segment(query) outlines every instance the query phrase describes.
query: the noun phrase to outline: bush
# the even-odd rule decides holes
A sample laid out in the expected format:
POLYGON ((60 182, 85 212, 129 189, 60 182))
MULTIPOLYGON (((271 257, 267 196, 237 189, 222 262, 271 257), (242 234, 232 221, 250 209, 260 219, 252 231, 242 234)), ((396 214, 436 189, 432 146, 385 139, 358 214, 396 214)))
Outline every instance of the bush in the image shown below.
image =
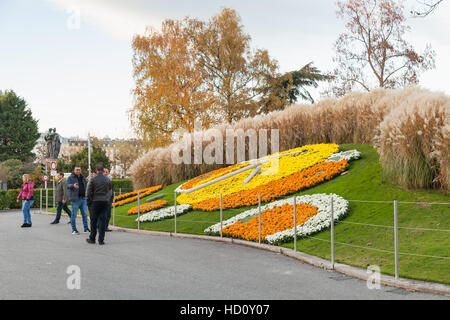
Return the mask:
POLYGON ((131 179, 119 178, 114 178, 112 179, 113 185, 113 191, 117 193, 121 190, 123 194, 125 192, 130 192, 134 190, 133 185, 133 183, 131 179))
MULTIPOLYGON (((21 202, 17 203, 16 200, 20 192, 20 189, 10 189, 6 191, 2 190, 0 192, 0 210, 11 209, 19 209, 23 206, 21 202)), ((34 208, 40 208, 40 189, 35 188, 33 194, 34 202, 32 206, 34 208)), ((48 205, 49 207, 53 206, 53 190, 48 188, 48 205)), ((42 189, 43 205, 45 207, 45 189, 42 189)))
MULTIPOLYGON (((377 146, 381 154, 381 161, 387 177, 407 187, 431 187, 449 190, 449 134, 450 120, 448 114, 450 100, 448 96, 416 87, 400 90, 377 89, 367 93, 353 92, 340 99, 325 99, 313 105, 295 104, 281 111, 274 112, 265 116, 243 119, 232 125, 224 125, 216 127, 225 138, 225 129, 254 129, 258 134, 261 129, 279 129, 279 151, 315 143, 338 143, 368 144, 377 146), (396 159, 394 155, 401 149, 388 147, 391 127, 401 125, 396 122, 399 114, 406 114, 413 102, 418 115, 409 119, 402 116, 402 125, 405 130, 410 126, 416 128, 423 128, 423 137, 413 144, 408 144, 408 140, 419 135, 417 130, 408 134, 408 139, 401 140, 404 129, 399 130, 395 143, 403 143, 402 159, 396 159), (436 128, 432 132, 424 128, 419 121, 427 121, 436 128), (414 182, 416 175, 423 183, 414 182), (430 111, 418 111, 422 106, 430 111)), ((185 180, 226 165, 190 164, 174 164, 171 159, 172 151, 180 148, 184 142, 180 141, 163 148, 152 149, 134 162, 130 169, 134 186, 140 188, 159 184, 166 185, 185 180)), ((202 131, 202 136, 207 137, 209 131, 202 131)), ((271 138, 269 134, 267 139, 269 147, 271 138)), ((203 150, 209 143, 203 142, 203 150)), ((246 141, 246 148, 248 153, 248 141, 246 141)), ((223 159, 225 158, 225 143, 223 159)), ((193 157, 193 145, 191 151, 193 157)))

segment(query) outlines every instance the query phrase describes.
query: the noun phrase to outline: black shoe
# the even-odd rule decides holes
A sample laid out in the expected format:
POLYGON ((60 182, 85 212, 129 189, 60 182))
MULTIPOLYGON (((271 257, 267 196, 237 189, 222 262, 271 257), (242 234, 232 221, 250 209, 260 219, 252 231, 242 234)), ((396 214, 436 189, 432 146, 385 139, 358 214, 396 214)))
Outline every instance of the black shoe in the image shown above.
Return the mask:
POLYGON ((99 240, 99 245, 104 245, 105 244, 104 241, 102 241, 100 242, 99 240))
POLYGON ((90 233, 90 229, 88 229, 90 228, 86 229, 85 228, 84 233, 90 233))
POLYGON ((24 227, 31 227, 33 225, 31 224, 25 224, 24 227))
POLYGON ((93 240, 89 238, 88 239, 87 237, 86 242, 91 244, 95 244, 95 240, 93 240))
POLYGON ((56 221, 56 220, 50 223, 51 224, 58 224, 59 222, 60 221, 56 221))
POLYGON ((72 233, 72 235, 79 235, 79 232, 77 230, 73 230, 72 233))
POLYGON ((66 224, 71 224, 71 221, 70 221, 66 224))
POLYGON ((27 226, 27 224, 25 222, 21 227, 23 228, 27 226))

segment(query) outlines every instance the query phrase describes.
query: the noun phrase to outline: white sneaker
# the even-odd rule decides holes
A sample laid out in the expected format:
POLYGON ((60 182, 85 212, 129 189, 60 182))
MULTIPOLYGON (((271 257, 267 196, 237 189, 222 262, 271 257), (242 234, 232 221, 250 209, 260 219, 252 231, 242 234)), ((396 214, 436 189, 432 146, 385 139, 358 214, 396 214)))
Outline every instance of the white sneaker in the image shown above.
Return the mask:
POLYGON ((79 235, 80 234, 77 230, 73 230, 75 231, 72 231, 72 235, 79 235))

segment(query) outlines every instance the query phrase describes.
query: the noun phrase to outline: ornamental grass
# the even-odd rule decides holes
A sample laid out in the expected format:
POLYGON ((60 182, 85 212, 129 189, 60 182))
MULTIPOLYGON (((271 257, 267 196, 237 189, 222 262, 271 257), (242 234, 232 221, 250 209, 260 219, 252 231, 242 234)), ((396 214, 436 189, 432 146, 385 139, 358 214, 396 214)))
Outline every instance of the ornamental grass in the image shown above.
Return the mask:
MULTIPOLYGON (((271 145, 270 129, 279 129, 279 150, 282 151, 307 144, 324 143, 332 143, 343 144, 347 143, 376 145, 380 153, 383 169, 388 179, 409 188, 439 188, 445 190, 449 190, 449 159, 450 97, 441 93, 434 92, 418 87, 413 87, 399 90, 377 89, 367 93, 353 92, 340 99, 324 99, 313 105, 305 104, 294 104, 281 111, 273 112, 267 115, 244 119, 232 124, 221 125, 216 127, 225 137, 226 129, 236 130, 241 129, 245 131, 252 129, 259 134, 263 129, 268 131, 267 144, 271 145)), ((178 141, 166 147, 151 150, 135 162, 130 169, 134 185, 141 186, 159 184, 166 185, 193 178, 229 164, 176 164, 172 162, 172 153, 180 147, 184 142, 178 141)), ((209 142, 205 139, 202 146, 202 152, 208 146, 209 142)), ((246 138, 245 149, 248 154, 249 143, 246 138)), ((226 142, 224 140, 223 157, 225 159, 226 142)), ((234 159, 237 159, 237 148, 234 148, 234 159)), ((202 134, 207 137, 207 130, 202 134)), ((194 153, 191 145, 192 158, 194 153)))

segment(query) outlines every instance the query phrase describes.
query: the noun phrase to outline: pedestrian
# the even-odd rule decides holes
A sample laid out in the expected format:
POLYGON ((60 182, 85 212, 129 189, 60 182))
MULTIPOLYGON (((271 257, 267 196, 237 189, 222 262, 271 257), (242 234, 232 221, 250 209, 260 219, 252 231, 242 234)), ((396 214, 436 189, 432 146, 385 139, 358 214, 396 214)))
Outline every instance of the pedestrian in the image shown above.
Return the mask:
POLYGON ((72 233, 74 235, 78 235, 79 233, 76 227, 76 219, 79 209, 82 216, 84 228, 84 233, 89 233, 90 231, 88 224, 87 216, 86 187, 87 183, 85 177, 81 173, 81 168, 78 166, 76 166, 73 173, 69 177, 67 181, 68 198, 71 203, 72 207, 72 213, 71 217, 72 233))
POLYGON ((92 210, 91 213, 91 229, 90 236, 85 240, 89 243, 94 244, 96 240, 97 232, 98 227, 98 242, 100 245, 104 245, 105 227, 105 222, 106 214, 110 201, 110 191, 112 188, 112 182, 110 179, 103 175, 104 169, 102 165, 98 165, 96 168, 97 174, 94 178, 92 178, 88 185, 87 196, 87 203, 92 210))
MULTIPOLYGON (((71 217, 71 212, 67 205, 68 201, 68 192, 65 179, 64 178, 64 174, 60 171, 57 176, 58 181, 56 185, 55 200, 57 204, 57 214, 55 220, 50 224, 57 224, 59 223, 62 211, 63 209, 68 215, 70 219, 71 217)), ((67 222, 71 224, 71 221, 67 222)))
MULTIPOLYGON (((90 182, 92 178, 96 176, 96 172, 92 172, 90 176, 88 177, 87 184, 89 184, 89 182, 90 182)), ((92 208, 88 205, 89 216, 91 217, 92 215, 92 208)))
MULTIPOLYGON (((114 197, 113 194, 113 188, 111 188, 110 193, 110 198, 107 213, 106 211, 105 226, 105 230, 106 232, 110 232, 113 231, 109 228, 109 224, 111 217, 112 206, 114 197)), ((109 175, 109 170, 106 168, 104 168, 104 175, 113 182, 112 181, 111 177, 109 175)))
POLYGON ((17 203, 22 198, 22 211, 24 219, 24 224, 23 222, 22 228, 27 227, 32 227, 31 214, 30 209, 34 201, 33 194, 34 189, 34 185, 29 174, 23 174, 22 179, 23 183, 21 187, 21 190, 17 198, 17 203))

